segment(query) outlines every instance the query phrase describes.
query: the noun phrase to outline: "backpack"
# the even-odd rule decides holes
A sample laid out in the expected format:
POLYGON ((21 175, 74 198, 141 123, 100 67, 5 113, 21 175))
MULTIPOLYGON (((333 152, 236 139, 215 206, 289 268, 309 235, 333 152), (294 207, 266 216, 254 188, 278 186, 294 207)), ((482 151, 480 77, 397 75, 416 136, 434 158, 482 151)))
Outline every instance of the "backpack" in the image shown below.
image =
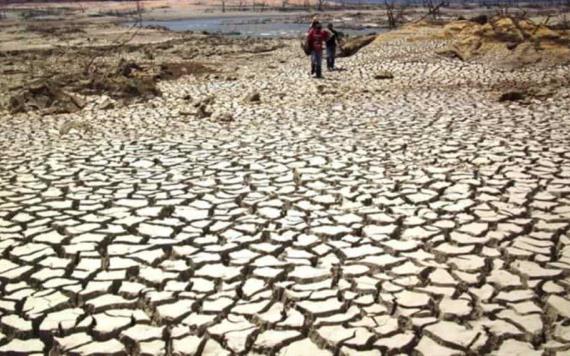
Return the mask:
POLYGON ((308 39, 308 37, 307 37, 302 41, 301 42, 301 47, 306 55, 310 55, 312 51, 312 48, 310 43, 308 39))

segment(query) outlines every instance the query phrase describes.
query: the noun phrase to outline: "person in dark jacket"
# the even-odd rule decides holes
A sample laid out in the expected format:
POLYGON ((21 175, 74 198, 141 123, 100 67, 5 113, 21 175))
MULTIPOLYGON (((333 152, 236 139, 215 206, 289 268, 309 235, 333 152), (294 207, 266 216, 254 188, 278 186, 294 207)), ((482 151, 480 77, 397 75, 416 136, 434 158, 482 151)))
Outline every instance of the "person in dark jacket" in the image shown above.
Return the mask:
POLYGON ((322 62, 323 42, 328 39, 328 33, 322 30, 322 27, 320 23, 316 23, 310 30, 307 38, 309 45, 311 49, 311 67, 312 69, 311 74, 314 73, 316 78, 322 78, 322 62))
POLYGON ((338 43, 340 46, 340 33, 335 30, 332 23, 329 23, 327 27, 328 31, 330 34, 326 42, 327 64, 327 68, 330 72, 335 69, 335 65, 336 47, 338 43))
POLYGON ((311 24, 309 30, 313 29, 315 28, 318 23, 319 25, 319 21, 317 16, 314 16, 311 22, 311 24))

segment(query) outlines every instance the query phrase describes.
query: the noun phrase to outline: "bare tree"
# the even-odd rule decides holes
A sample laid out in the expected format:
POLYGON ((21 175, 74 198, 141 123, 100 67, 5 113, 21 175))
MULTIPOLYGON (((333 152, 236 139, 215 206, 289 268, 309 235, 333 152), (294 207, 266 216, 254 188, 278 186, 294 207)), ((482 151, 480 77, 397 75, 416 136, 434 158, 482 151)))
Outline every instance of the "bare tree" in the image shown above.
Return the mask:
POLYGON ((225 0, 221 0, 221 4, 222 12, 225 13, 225 8, 226 2, 225 0))
POLYGON ((441 15, 440 9, 445 6, 449 6, 449 2, 447 1, 441 1, 437 3, 433 0, 423 0, 423 6, 427 8, 428 12, 427 16, 431 17, 432 20, 437 20, 441 15))
POLYGON ((254 0, 253 0, 252 5, 252 10, 255 11, 257 7, 257 10, 258 8, 260 12, 263 12, 265 8, 267 5, 265 1, 257 2, 254 0))
POLYGON ((395 7, 393 2, 388 2, 388 0, 385 0, 386 13, 387 17, 388 23, 389 28, 395 28, 396 26, 396 24, 394 12, 394 7, 395 7))
POLYGON ((560 16, 559 27, 560 25, 561 29, 566 29, 564 30, 570 29, 570 22, 568 18, 566 13, 562 13, 560 16))
POLYGON ((5 10, 4 9, 0 7, 0 20, 6 17, 5 12, 5 10))
POLYGON ((397 23, 401 24, 402 23, 405 21, 405 12, 409 5, 408 3, 405 3, 400 5, 397 11, 396 18, 397 23))
POLYGON ((77 4, 81 13, 84 14, 86 11, 85 5, 81 2, 77 2, 79 3, 77 4))
POLYGON ((126 32, 120 34, 111 42, 112 44, 104 51, 99 51, 94 54, 87 62, 84 69, 84 74, 89 74, 91 71, 94 64, 97 59, 109 53, 115 52, 126 45, 128 43, 137 35, 142 27, 142 14, 144 10, 141 0, 136 0, 136 4, 134 17, 134 21, 130 27, 126 32))
POLYGON ((317 0, 317 11, 322 11, 327 2, 327 0, 317 0))
POLYGON ((503 1, 496 4, 498 5, 498 9, 497 14, 500 16, 508 16, 510 12, 510 9, 512 4, 508 1, 503 1))
POLYGON ((142 15, 144 11, 144 9, 143 4, 141 0, 136 0, 136 16, 138 17, 137 20, 139 24, 139 26, 142 26, 142 15))
POLYGON ((407 8, 408 4, 404 3, 400 3, 393 0, 385 0, 386 16, 387 14, 388 24, 389 28, 396 28, 400 24, 404 22, 405 9, 407 8))

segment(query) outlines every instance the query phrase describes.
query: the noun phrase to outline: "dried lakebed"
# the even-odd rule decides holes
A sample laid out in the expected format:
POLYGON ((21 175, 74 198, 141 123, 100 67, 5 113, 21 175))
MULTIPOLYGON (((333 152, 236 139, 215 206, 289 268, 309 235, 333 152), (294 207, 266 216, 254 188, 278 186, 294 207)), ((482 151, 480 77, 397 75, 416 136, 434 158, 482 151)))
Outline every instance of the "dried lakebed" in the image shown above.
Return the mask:
POLYGON ((308 81, 306 59, 299 55, 296 43, 268 55, 247 57, 234 70, 238 81, 221 76, 204 81, 191 77, 160 84, 165 96, 143 104, 103 111, 94 103, 80 114, 42 117, 32 114, 0 117, 2 159, 0 173, 0 353, 96 355, 246 355, 378 355, 382 354, 465 355, 564 355, 570 348, 570 238, 570 145, 568 88, 560 88, 549 100, 533 100, 527 105, 498 103, 483 87, 516 78, 546 84, 566 74, 568 69, 506 71, 435 57, 438 41, 402 41, 374 44, 339 64, 347 70, 328 74, 326 81, 308 81), (199 101, 213 94, 212 118, 197 118, 188 100, 199 101), (92 127, 86 132, 74 129, 62 136, 59 132, 65 120, 81 120, 92 127), (244 94, 259 91, 261 103, 243 102, 244 94), (373 79, 381 69, 393 72, 393 80, 373 79), (231 115, 233 122, 216 120, 231 115))

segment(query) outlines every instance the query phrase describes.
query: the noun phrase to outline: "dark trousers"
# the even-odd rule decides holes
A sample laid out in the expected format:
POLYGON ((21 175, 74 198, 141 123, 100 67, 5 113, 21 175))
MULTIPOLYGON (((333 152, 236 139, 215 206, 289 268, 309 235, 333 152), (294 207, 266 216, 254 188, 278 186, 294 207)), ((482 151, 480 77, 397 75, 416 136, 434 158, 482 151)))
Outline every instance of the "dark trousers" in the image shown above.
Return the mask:
POLYGON ((311 74, 316 74, 316 77, 322 77, 322 51, 313 51, 311 55, 311 74))
POLYGON ((335 68, 335 64, 336 46, 334 45, 330 45, 332 46, 327 45, 326 47, 327 57, 327 69, 332 70, 335 68))

